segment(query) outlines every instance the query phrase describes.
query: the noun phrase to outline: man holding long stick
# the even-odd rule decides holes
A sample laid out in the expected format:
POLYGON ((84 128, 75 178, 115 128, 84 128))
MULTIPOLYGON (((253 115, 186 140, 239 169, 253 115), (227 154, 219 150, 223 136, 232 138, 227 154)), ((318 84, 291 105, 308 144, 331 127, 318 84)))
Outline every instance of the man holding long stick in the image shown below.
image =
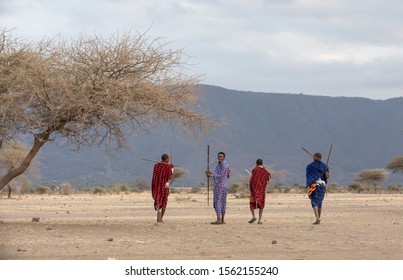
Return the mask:
POLYGON ((224 218, 226 211, 226 205, 228 184, 228 180, 230 173, 230 168, 228 163, 225 159, 225 153, 219 152, 217 156, 218 158, 218 163, 214 171, 212 172, 208 170, 205 172, 207 177, 213 177, 214 182, 215 186, 214 191, 214 197, 213 202, 215 211, 217 216, 217 220, 211 223, 214 224, 225 224, 224 218))
POLYGON ((321 153, 315 153, 313 156, 313 161, 306 168, 306 185, 308 189, 308 195, 311 201, 312 208, 313 208, 316 220, 313 224, 319 224, 321 220, 322 204, 326 191, 326 184, 329 177, 329 170, 327 165, 321 161, 322 157, 321 153))

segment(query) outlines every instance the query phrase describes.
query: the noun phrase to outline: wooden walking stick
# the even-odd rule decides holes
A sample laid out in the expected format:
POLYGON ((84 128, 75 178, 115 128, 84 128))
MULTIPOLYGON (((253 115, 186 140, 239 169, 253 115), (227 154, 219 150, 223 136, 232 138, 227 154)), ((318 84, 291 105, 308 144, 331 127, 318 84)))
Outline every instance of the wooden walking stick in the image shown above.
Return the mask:
POLYGON ((313 157, 315 156, 306 149, 307 148, 301 147, 302 149, 303 150, 307 153, 313 157))
MULTIPOLYGON (((332 145, 331 143, 330 147, 327 159, 326 164, 327 168, 328 166, 328 164, 329 162, 332 149, 332 145)), ((326 197, 328 193, 327 192, 327 187, 326 190, 326 197)))
MULTIPOLYGON (((209 171, 209 165, 210 161, 209 157, 210 151, 210 147, 211 146, 207 145, 207 171, 209 171)), ((211 177, 207 176, 207 206, 209 206, 209 178, 211 177)))
POLYGON ((172 143, 170 146, 170 163, 172 164, 173 163, 172 154, 172 143))
POLYGON ((146 161, 155 162, 153 163, 158 163, 158 161, 144 158, 142 158, 142 160, 146 161))
POLYGON ((329 162, 332 149, 332 143, 330 146, 329 154, 328 152, 328 157, 326 163, 326 165, 327 167, 329 162))
MULTIPOLYGON (((171 164, 171 168, 173 163, 172 152, 172 143, 170 146, 170 154, 169 159, 170 159, 169 163, 171 164)), ((171 185, 174 181, 174 179, 171 179, 171 185)), ((175 177, 174 176, 173 173, 171 178, 175 177)))

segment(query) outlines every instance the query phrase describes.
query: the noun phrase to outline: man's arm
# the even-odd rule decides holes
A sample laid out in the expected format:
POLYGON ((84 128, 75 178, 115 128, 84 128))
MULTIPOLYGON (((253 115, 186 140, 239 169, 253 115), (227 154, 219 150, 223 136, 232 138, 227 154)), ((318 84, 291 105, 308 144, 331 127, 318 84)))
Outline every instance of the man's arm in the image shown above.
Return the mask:
POLYGON ((325 180, 329 179, 330 175, 328 171, 325 171, 324 177, 327 179, 325 180))

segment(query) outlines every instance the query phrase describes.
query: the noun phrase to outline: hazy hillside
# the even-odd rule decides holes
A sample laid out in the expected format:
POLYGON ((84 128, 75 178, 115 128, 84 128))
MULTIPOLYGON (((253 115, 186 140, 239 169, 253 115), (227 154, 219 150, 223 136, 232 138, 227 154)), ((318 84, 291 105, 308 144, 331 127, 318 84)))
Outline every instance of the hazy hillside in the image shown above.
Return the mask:
MULTIPOLYGON (((133 137, 130 141, 131 148, 117 151, 113 156, 106 157, 100 149, 85 149, 79 153, 69 150, 63 144, 48 143, 40 154, 42 181, 50 182, 67 181, 89 186, 94 183, 133 182, 137 179, 145 179, 150 180, 153 164, 141 158, 159 160, 161 153, 170 153, 171 145, 174 164, 188 169, 189 173, 187 177, 181 180, 176 184, 200 184, 206 181, 203 174, 207 164, 206 147, 210 143, 210 158, 215 161, 218 151, 224 151, 231 166, 234 181, 247 174, 243 169, 252 168, 256 159, 261 158, 276 169, 288 171, 288 177, 284 180, 286 184, 305 183, 305 167, 311 160, 310 156, 301 150, 303 146, 312 152, 321 151, 326 161, 330 144, 334 144, 330 162, 332 181, 344 184, 350 183, 360 170, 374 168, 383 168, 392 158, 403 155, 403 97, 383 101, 358 98, 311 96, 300 94, 278 94, 235 91, 213 86, 201 85, 205 95, 203 103, 220 126, 218 130, 213 131, 199 143, 185 137, 177 131, 162 128, 140 137, 133 137)), ((403 177, 394 175, 389 181, 403 183, 403 177)), ((209 166, 214 167, 216 163, 212 162, 209 166)))

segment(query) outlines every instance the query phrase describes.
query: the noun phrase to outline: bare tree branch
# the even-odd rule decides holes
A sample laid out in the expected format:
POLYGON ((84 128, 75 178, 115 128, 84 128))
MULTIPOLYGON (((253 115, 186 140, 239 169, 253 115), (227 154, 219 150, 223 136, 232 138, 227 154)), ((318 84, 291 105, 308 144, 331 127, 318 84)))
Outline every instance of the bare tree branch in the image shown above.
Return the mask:
POLYGON ((47 141, 64 138, 78 149, 84 145, 93 145, 118 146, 125 142, 128 125, 135 131, 146 131, 161 123, 168 123, 181 128, 184 133, 198 137, 214 125, 203 111, 196 107, 196 99, 200 96, 195 87, 199 81, 199 76, 190 72, 189 66, 182 62, 182 50, 172 50, 160 39, 149 39, 145 33, 126 32, 121 35, 117 33, 108 38, 97 35, 80 34, 77 39, 70 41, 59 38, 52 40, 44 40, 34 44, 12 38, 7 30, 0 29, 0 141, 10 142, 21 134, 30 135, 34 138, 33 147, 21 166, 12 170, 0 180, 0 190, 6 185, 9 179, 22 173, 39 150, 47 141))

